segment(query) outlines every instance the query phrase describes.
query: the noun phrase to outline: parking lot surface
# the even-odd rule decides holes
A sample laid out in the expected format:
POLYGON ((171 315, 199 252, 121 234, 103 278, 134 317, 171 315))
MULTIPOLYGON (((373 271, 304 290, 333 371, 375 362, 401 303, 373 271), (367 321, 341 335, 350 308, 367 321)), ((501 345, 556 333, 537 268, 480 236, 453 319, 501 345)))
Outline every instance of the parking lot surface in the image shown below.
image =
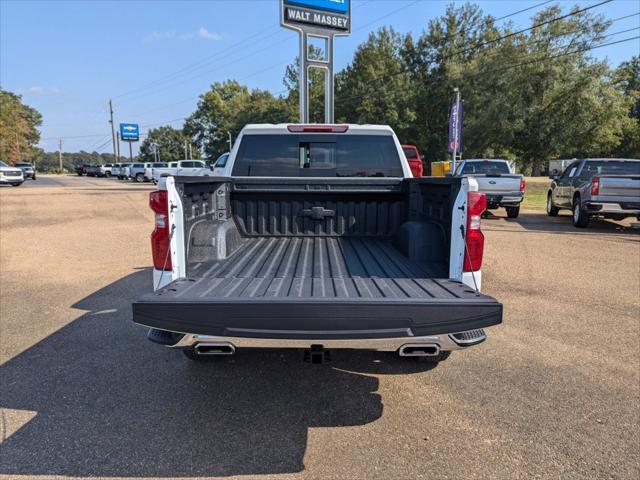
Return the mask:
POLYGON ((300 352, 249 352, 199 365, 145 340, 145 330, 132 324, 130 301, 152 289, 149 236, 154 218, 146 203, 151 186, 106 179, 43 176, 18 188, 0 188, 0 407, 2 411, 0 474, 6 478, 43 476, 162 478, 233 476, 269 478, 637 478, 640 474, 640 235, 625 222, 594 220, 588 229, 574 229, 567 214, 551 219, 541 212, 528 211, 509 221, 502 210, 482 222, 487 240, 483 270, 483 290, 504 303, 504 324, 487 330, 489 338, 483 345, 455 354, 435 368, 389 354, 334 352, 331 364, 305 365, 300 352))

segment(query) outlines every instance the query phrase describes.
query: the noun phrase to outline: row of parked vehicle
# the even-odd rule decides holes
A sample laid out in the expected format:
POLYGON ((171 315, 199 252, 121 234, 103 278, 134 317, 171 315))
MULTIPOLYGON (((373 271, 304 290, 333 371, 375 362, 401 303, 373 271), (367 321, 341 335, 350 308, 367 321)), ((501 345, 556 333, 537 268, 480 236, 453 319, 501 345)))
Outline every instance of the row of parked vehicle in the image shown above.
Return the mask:
MULTIPOLYGON (((618 220, 628 217, 640 218, 640 159, 583 159, 574 161, 565 168, 562 174, 552 174, 547 197, 547 214, 555 217, 561 209, 571 210, 574 226, 582 228, 588 226, 590 218, 596 216, 618 220)), ((525 195, 525 180, 523 175, 515 173, 513 163, 503 159, 467 159, 457 164, 453 177, 473 177, 477 181, 480 193, 485 193, 488 210, 505 208, 508 218, 517 218, 525 195)), ((226 168, 229 155, 228 151, 210 165, 200 160, 186 160, 171 162, 132 163, 97 165, 82 165, 77 168, 77 174, 98 177, 116 177, 121 180, 129 179, 138 182, 149 182, 158 183, 161 177, 172 176, 228 176, 232 173, 226 168)), ((420 177, 424 175, 423 164, 424 158, 414 145, 402 145, 402 149, 413 176, 420 177)))
MULTIPOLYGON (((554 217, 562 210, 571 210, 573 225, 579 228, 587 227, 592 217, 620 220, 627 218, 636 218, 640 221, 640 159, 604 158, 587 158, 551 162, 554 167, 549 177, 551 181, 547 194, 546 209, 548 215, 554 217), (557 169, 560 164, 562 170, 557 169)), ((517 218, 525 195, 525 180, 523 175, 515 173, 513 164, 507 160, 497 159, 470 159, 459 162, 453 176, 475 178, 480 192, 485 194, 487 202, 487 210, 504 207, 509 218, 517 218)), ((402 147, 414 177, 423 175, 422 158, 416 146, 404 145, 402 147)))
POLYGON ((13 166, 9 165, 2 161, 0 161, 0 184, 6 184, 14 186, 20 186, 27 179, 36 180, 36 171, 33 164, 24 162, 17 163, 13 166))
POLYGON ((91 177, 114 177, 120 180, 131 180, 139 183, 150 182, 157 183, 160 176, 176 175, 183 176, 209 176, 213 175, 213 167, 200 160, 183 160, 174 162, 119 163, 115 164, 93 165, 78 165, 75 172, 80 176, 85 175, 91 177))

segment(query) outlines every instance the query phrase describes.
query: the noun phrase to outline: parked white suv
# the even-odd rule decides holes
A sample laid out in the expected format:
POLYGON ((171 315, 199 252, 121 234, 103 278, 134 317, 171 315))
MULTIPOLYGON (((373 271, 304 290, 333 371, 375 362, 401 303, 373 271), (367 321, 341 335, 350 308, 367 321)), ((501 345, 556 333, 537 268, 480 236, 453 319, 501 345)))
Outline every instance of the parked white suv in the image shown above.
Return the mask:
POLYGON ((21 185, 24 181, 24 176, 23 171, 19 168, 13 167, 9 165, 2 161, 0 161, 0 184, 9 184, 13 186, 17 186, 21 185))

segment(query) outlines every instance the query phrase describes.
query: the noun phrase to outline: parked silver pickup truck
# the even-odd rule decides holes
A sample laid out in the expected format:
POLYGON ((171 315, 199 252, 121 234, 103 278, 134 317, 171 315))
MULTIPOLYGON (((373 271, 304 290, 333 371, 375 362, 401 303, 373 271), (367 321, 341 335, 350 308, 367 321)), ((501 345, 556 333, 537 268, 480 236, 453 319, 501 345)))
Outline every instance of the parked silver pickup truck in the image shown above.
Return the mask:
POLYGON ((590 217, 597 216, 619 220, 629 217, 635 217, 640 219, 640 159, 583 159, 575 161, 568 166, 560 176, 552 176, 552 181, 547 198, 547 212, 549 216, 556 216, 561 209, 572 209, 574 226, 583 228, 588 226, 590 217))
POLYGON ((501 159, 469 159, 460 163, 456 169, 455 176, 460 177, 474 177, 478 183, 478 191, 486 195, 487 203, 487 209, 496 209, 500 207, 505 207, 508 218, 517 218, 519 214, 520 204, 524 198, 525 182, 523 175, 515 174, 509 162, 501 159))

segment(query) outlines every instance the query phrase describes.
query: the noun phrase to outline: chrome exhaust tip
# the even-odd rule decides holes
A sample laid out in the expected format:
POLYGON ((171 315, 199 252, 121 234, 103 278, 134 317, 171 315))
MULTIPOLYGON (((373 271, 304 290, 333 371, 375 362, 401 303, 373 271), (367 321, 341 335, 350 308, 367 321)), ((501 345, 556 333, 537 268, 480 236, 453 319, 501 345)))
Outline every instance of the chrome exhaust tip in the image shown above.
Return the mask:
POLYGON ((407 357, 437 356, 440 352, 440 347, 436 344, 406 344, 401 346, 398 352, 400 356, 407 357))
POLYGON ((235 346, 230 343, 199 343, 194 346, 195 352, 200 355, 231 355, 235 354, 235 346))

